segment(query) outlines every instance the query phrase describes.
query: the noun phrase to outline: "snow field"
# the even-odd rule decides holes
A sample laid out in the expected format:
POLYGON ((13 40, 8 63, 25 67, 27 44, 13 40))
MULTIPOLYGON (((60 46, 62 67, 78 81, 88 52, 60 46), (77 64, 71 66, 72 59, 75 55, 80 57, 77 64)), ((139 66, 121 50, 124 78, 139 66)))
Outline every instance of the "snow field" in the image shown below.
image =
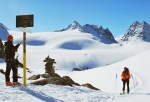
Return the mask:
MULTIPOLYGON (((150 85, 149 74, 150 70, 149 68, 150 64, 149 62, 150 54, 150 50, 149 43, 140 41, 141 42, 122 44, 114 44, 108 45, 101 43, 97 40, 94 40, 92 35, 87 33, 83 33, 76 31, 69 31, 65 32, 51 32, 27 34, 27 67, 34 72, 32 73, 27 73, 27 77, 31 76, 31 75, 44 73, 45 64, 43 61, 48 55, 56 60, 56 72, 62 76, 67 75, 71 77, 75 82, 82 84, 89 83, 96 87, 102 91, 96 91, 82 87, 76 86, 72 87, 68 86, 48 85, 41 86, 29 85, 30 81, 27 81, 28 85, 26 88, 22 86, 20 87, 5 87, 5 77, 0 72, 0 101, 9 102, 13 102, 15 99, 15 102, 25 102, 29 101, 36 102, 44 102, 42 101, 51 102, 56 102, 54 101, 63 102, 113 102, 121 102, 125 101, 132 102, 139 102, 142 100, 145 102, 149 102, 150 99, 149 94, 150 90, 149 85, 150 85), (121 72, 122 72, 124 67, 128 67, 133 75, 130 80, 130 95, 124 95, 120 96, 119 94, 122 90, 121 72), (76 67, 77 68, 86 69, 88 66, 88 69, 80 72, 72 72, 71 70, 76 67), (117 79, 115 78, 117 73, 117 79)), ((22 33, 20 32, 8 31, 15 37, 14 43, 19 43, 22 39, 22 33)), ((19 61, 23 62, 22 61, 23 57, 22 52, 22 44, 18 50, 19 56, 19 61)), ((0 69, 5 69, 5 62, 2 60, 0 60, 0 69)), ((23 71, 19 67, 19 73, 22 77, 23 71)), ((22 83, 22 78, 18 80, 22 83)))

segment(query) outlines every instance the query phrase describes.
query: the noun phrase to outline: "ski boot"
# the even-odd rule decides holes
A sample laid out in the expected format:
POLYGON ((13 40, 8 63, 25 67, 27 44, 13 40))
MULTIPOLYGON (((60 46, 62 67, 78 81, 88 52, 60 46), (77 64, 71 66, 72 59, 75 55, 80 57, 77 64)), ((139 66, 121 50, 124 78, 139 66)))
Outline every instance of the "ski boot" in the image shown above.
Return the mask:
POLYGON ((13 84, 11 82, 7 81, 6 84, 6 86, 13 86, 13 84))

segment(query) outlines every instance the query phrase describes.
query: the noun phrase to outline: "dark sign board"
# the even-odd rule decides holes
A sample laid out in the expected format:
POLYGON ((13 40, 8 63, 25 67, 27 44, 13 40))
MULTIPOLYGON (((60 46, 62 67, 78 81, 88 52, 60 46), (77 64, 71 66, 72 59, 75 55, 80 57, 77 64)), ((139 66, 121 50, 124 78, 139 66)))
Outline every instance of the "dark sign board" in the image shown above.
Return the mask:
POLYGON ((33 15, 19 15, 17 16, 16 17, 16 27, 33 27, 34 22, 33 21, 33 15))

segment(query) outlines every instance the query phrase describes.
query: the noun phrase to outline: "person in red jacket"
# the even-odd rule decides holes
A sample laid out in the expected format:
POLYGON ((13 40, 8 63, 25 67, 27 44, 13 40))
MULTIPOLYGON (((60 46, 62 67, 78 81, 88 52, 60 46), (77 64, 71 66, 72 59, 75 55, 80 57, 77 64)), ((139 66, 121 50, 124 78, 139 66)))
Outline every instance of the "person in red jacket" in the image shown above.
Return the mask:
POLYGON ((127 82, 127 93, 129 94, 130 89, 129 91, 129 85, 130 73, 128 68, 124 67, 124 70, 121 75, 123 83, 123 90, 122 88, 123 92, 124 95, 125 91, 125 86, 127 82))
POLYGON ((15 55, 15 51, 16 53, 18 48, 19 47, 22 42, 21 42, 15 46, 13 44, 13 36, 12 35, 8 35, 7 38, 7 42, 5 42, 4 46, 5 44, 5 54, 6 68, 5 78, 6 80, 6 86, 19 85, 20 85, 22 84, 18 82, 18 75, 16 74, 18 74, 16 65, 15 64, 15 60, 14 59, 15 55), (13 83, 10 82, 10 72, 12 68, 13 74, 13 83))

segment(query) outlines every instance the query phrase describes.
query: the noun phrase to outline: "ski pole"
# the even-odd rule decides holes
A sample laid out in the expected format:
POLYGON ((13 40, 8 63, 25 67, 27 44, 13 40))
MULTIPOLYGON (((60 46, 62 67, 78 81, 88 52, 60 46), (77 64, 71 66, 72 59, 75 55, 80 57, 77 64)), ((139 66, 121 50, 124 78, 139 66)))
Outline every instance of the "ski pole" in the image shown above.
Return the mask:
POLYGON ((133 83, 133 86, 136 94, 135 84, 134 86, 134 84, 133 75, 131 74, 132 79, 133 83))
POLYGON ((117 75, 116 73, 116 77, 115 88, 115 92, 116 94, 116 90, 117 82, 117 75))

